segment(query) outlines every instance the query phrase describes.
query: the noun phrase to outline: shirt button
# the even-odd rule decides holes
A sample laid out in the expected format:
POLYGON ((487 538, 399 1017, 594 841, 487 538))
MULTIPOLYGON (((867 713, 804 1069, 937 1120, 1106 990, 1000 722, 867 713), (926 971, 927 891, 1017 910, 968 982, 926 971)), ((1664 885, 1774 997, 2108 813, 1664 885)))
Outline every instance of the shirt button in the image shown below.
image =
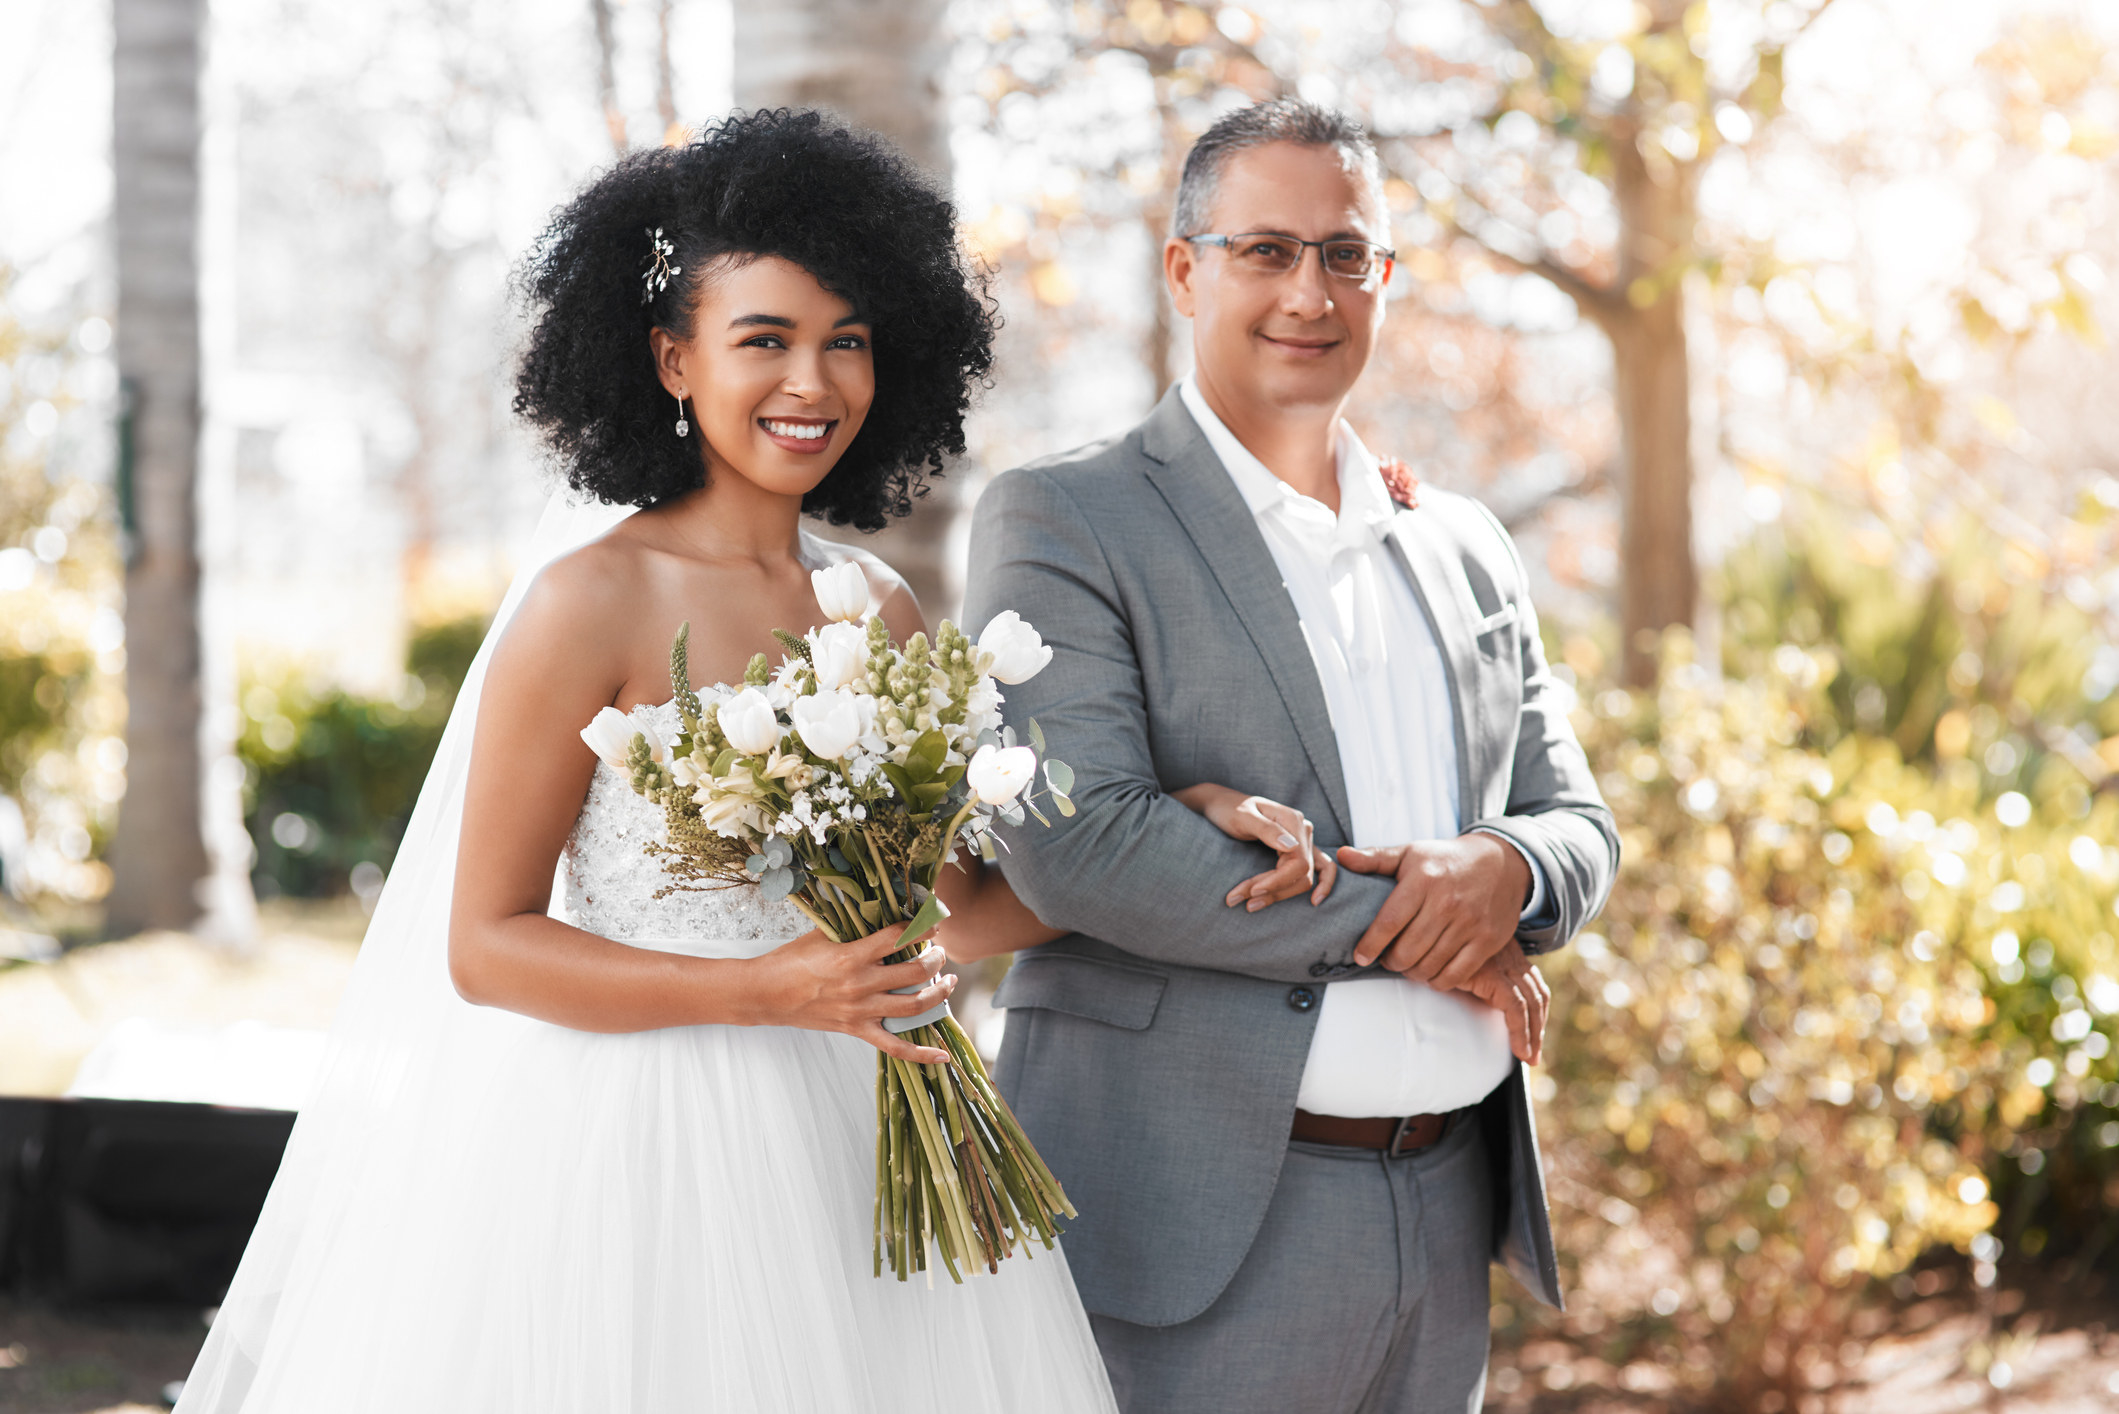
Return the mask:
POLYGON ((1299 986, 1290 990, 1287 996, 1287 1003, 1290 1008, 1298 1012, 1306 1012, 1314 1007, 1316 1000, 1316 993, 1311 987, 1299 986))

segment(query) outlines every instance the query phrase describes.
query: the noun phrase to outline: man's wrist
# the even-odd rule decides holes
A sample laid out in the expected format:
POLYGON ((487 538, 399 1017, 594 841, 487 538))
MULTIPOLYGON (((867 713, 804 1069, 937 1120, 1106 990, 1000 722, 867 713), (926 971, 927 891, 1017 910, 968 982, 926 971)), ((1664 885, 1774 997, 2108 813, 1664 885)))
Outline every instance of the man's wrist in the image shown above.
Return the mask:
POLYGON ((1520 861, 1526 871, 1526 880, 1523 891, 1516 905, 1519 919, 1528 920, 1543 913, 1546 896, 1543 873, 1526 849, 1510 836, 1497 830, 1482 827, 1471 832, 1492 838, 1504 847, 1507 854, 1520 861))

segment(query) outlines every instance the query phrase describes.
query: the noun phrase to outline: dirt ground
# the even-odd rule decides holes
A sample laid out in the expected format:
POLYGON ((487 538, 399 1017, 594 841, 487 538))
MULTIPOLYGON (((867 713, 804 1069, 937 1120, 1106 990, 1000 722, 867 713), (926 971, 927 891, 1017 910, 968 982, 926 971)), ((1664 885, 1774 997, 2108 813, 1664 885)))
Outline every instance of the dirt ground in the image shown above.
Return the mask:
MULTIPOLYGON (((2005 1279, 1988 1310, 1963 1291, 1950 1291, 1887 1311, 1882 1330, 1868 1342, 1850 1383, 1816 1394, 1788 1414, 2103 1414, 2119 1408, 2119 1310, 2046 1272, 2031 1271, 2019 1283, 2005 1279)), ((165 1408, 205 1336, 205 1313, 189 1309, 59 1310, 0 1299, 0 1414, 132 1414, 165 1408)), ((1496 1352, 1486 1408, 1496 1414, 1687 1414, 1667 1398, 1668 1374, 1644 1363, 1617 1369, 1560 1341, 1533 1341, 1514 1352, 1496 1352)))
MULTIPOLYGON (((1923 1270, 1918 1288, 1863 1314, 1860 1338, 1841 1352, 1850 1374, 1835 1387, 1806 1396, 1785 1414, 2106 1414, 2119 1409, 2119 1308, 2103 1275, 2075 1276, 2059 1265, 2006 1269, 1993 1292, 1976 1292, 1963 1265, 1952 1262, 1923 1270)), ((1672 1372, 1644 1361, 1615 1368, 1578 1342, 1532 1338, 1516 1349, 1494 1353, 1486 1407, 1497 1414, 1723 1414, 1674 1399, 1672 1372)), ((1687 1360, 1711 1361, 1711 1351, 1698 1350, 1687 1360)))

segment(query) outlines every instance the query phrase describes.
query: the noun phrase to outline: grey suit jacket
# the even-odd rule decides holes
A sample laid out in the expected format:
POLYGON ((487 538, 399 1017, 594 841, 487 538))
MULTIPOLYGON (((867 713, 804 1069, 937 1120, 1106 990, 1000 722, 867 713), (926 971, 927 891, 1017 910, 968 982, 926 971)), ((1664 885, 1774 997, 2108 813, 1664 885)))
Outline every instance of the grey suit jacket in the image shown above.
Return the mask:
MULTIPOLYGON (((1173 1325, 1203 1313, 1235 1274, 1261 1224, 1278 1178, 1324 982, 1357 973, 1350 953, 1390 890, 1390 880, 1344 872, 1323 907, 1293 900, 1253 914, 1223 907, 1226 889, 1263 866, 1261 847, 1231 840, 1168 794, 1200 782, 1218 782, 1301 808, 1324 848, 1348 843, 1348 799, 1324 695, 1291 600, 1249 508, 1174 391, 1130 434, 1000 475, 975 510, 966 619, 975 626, 1005 608, 1019 611, 1056 651, 1052 663, 1031 682, 1006 689, 1009 722, 1039 721, 1053 754, 1074 767, 1076 816, 1008 831, 1005 876, 1041 919, 1072 934, 1018 957, 997 997, 1010 1010, 997 1080, 1081 1213, 1065 1235, 1070 1264, 1087 1309, 1138 1324, 1173 1325)), ((1389 537, 1427 613, 1449 670, 1465 825, 1503 833, 1539 864, 1550 895, 1541 918, 1518 934, 1531 953, 1562 946, 1601 907, 1617 864, 1617 835, 1545 663, 1521 563, 1500 524, 1474 500, 1422 487, 1419 509, 1400 513, 1389 537)), ((1529 1103, 1520 1067, 1480 1109, 1497 1162, 1496 1254, 1538 1297, 1561 1302, 1529 1103)))

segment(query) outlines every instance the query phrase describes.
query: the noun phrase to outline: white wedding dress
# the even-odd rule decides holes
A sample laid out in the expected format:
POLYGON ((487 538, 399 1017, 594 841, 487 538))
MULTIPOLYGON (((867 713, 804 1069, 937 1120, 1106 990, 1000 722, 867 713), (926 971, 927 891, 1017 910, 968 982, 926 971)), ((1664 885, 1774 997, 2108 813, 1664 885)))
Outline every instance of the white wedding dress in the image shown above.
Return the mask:
MULTIPOLYGON (((710 1025, 595 1035, 461 1002, 446 988, 444 936, 379 955, 354 981, 320 1098, 304 1110, 266 1211, 178 1408, 181 1414, 870 1414, 1087 1414, 1116 1408, 1062 1252, 1035 1247, 955 1286, 938 1263, 933 1283, 873 1275, 875 1050, 850 1036, 789 1028, 710 1025)), ((601 762, 561 861, 553 912, 575 925, 631 946, 710 957, 756 957, 807 929, 802 914, 747 887, 653 899, 666 877, 641 846, 662 833, 661 813, 601 762)), ((429 888, 455 851, 448 808, 407 831, 430 841, 429 888)), ((434 897, 404 904, 412 931, 436 930, 434 897)), ((392 948, 387 897, 363 950, 392 948)), ((640 710, 668 735, 677 729, 673 706, 640 710)))

